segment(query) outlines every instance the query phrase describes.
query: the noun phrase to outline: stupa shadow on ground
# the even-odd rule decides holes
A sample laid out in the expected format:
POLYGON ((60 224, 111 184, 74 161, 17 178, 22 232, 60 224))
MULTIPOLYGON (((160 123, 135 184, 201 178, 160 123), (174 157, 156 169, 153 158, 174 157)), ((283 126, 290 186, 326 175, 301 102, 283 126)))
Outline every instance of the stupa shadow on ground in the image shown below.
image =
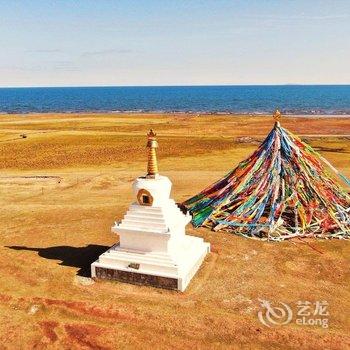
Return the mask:
POLYGON ((93 262, 104 252, 110 247, 102 245, 89 244, 89 245, 80 247, 64 246, 57 246, 42 248, 35 247, 17 246, 7 246, 7 248, 15 250, 23 250, 37 252, 40 257, 51 260, 62 260, 57 264, 64 266, 74 267, 79 268, 76 275, 86 277, 91 277, 90 267, 93 262))

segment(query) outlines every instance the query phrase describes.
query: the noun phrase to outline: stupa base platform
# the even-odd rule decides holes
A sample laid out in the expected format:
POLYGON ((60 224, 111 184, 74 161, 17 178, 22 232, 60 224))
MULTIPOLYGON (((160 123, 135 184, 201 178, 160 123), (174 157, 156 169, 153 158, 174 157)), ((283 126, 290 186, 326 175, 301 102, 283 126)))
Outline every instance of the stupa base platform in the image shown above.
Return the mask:
POLYGON ((181 247, 175 257, 166 252, 151 252, 131 251, 120 247, 119 244, 113 246, 107 251, 100 256, 98 260, 91 265, 91 272, 92 278, 112 280, 139 285, 144 285, 174 290, 184 291, 199 268, 205 257, 210 250, 210 244, 205 242, 201 238, 190 236, 186 236, 181 247))

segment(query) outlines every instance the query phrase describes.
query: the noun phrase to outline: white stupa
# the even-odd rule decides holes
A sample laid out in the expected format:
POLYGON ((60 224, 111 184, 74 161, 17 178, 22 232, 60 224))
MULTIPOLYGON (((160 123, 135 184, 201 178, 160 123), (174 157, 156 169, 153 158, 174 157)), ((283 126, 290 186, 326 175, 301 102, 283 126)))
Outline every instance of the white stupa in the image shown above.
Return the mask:
POLYGON ((135 201, 129 208, 122 221, 116 222, 111 231, 118 234, 120 238, 119 243, 113 246, 99 257, 91 266, 92 277, 117 280, 137 284, 141 284, 184 291, 201 264, 206 255, 210 250, 210 244, 205 242, 200 238, 186 235, 185 227, 191 220, 191 216, 182 212, 170 196, 172 184, 168 178, 158 174, 156 151, 158 146, 155 133, 151 130, 148 135, 148 171, 146 176, 137 178, 133 184, 133 189, 135 201))

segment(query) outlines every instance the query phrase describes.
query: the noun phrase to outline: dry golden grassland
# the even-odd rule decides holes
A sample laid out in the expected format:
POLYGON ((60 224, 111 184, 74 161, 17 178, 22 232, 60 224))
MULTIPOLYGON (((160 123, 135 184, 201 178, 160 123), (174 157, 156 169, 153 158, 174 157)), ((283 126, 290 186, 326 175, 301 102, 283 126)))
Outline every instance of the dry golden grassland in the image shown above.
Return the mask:
MULTIPOLYGON (((89 264, 118 239, 109 232, 113 221, 122 217, 132 199, 131 184, 134 178, 144 173, 146 167, 145 134, 151 126, 159 135, 159 166, 161 173, 170 177, 173 182, 173 197, 179 202, 194 194, 223 175, 252 152, 273 126, 273 119, 265 117, 249 117, 180 115, 147 115, 93 114, 67 115, 3 115, 0 119, 0 181, 1 201, 0 224, 0 349, 69 349, 164 348, 309 349, 344 349, 350 347, 349 322, 350 299, 349 276, 349 241, 291 241, 280 243, 269 243, 246 239, 223 232, 214 233, 206 229, 187 228, 190 234, 203 237, 212 244, 212 251, 186 291, 182 293, 115 282, 99 281, 93 283, 89 278, 89 264), (288 303, 295 312, 297 301, 329 301, 329 328, 296 325, 294 321, 287 325, 268 328, 258 321, 259 299, 288 303)), ((350 177, 350 118, 286 118, 281 124, 308 141, 346 175, 350 177)))

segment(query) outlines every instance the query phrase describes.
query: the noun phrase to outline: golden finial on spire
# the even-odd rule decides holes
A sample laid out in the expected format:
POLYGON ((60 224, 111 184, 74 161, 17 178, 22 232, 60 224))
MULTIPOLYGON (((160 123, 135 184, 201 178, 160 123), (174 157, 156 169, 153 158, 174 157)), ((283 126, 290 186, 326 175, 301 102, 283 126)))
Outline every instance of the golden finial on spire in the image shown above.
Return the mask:
POLYGON ((158 173, 158 169, 156 153, 156 148, 158 148, 158 143, 156 139, 156 133, 151 129, 147 135, 148 137, 147 147, 148 149, 148 157, 147 174, 146 178, 155 178, 158 173))
POLYGON ((282 115, 281 114, 281 113, 277 108, 273 116, 275 121, 278 122, 279 122, 279 119, 280 121, 282 115))

